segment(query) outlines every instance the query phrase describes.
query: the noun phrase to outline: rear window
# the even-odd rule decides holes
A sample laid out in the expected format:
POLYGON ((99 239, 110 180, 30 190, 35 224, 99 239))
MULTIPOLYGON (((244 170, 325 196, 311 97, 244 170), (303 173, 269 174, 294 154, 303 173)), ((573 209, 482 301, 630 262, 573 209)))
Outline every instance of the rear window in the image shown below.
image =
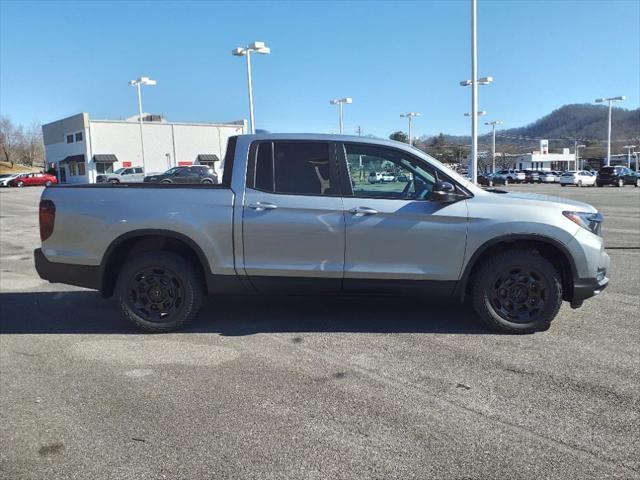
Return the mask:
POLYGON ((324 142, 300 141, 296 142, 278 141, 274 142, 264 142, 259 145, 254 158, 255 166, 253 184, 255 189, 282 194, 319 195, 333 195, 335 189, 331 174, 329 150, 329 144, 324 142))

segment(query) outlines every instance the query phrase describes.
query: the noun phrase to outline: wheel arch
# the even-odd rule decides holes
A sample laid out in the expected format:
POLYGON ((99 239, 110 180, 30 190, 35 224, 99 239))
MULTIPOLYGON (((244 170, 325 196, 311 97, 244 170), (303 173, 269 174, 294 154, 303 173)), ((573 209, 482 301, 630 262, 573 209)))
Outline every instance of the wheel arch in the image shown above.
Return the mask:
POLYGON ((508 234, 491 239, 477 248, 465 266, 463 273, 457 285, 455 295, 464 301, 474 274, 482 265, 484 261, 493 255, 503 251, 516 249, 527 250, 536 250, 558 269, 562 279, 563 293, 563 299, 568 301, 572 300, 574 282, 577 275, 577 270, 574 259, 565 245, 555 239, 541 235, 533 234, 508 234))
POLYGON ((195 241, 185 235, 175 231, 159 229, 141 229, 128 232, 116 238, 109 246, 105 252, 100 266, 101 274, 101 292, 104 297, 109 297, 113 295, 117 278, 121 268, 131 255, 145 251, 169 251, 177 254, 194 264, 201 274, 205 286, 211 276, 211 269, 207 258, 202 250, 195 241))

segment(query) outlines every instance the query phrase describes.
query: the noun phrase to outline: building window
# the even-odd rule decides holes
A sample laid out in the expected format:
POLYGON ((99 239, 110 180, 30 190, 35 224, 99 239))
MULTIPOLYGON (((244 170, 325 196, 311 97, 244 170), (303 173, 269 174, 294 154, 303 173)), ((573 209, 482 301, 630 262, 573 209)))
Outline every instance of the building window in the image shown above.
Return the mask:
POLYGON ((75 162, 71 162, 70 164, 69 162, 69 172, 71 176, 76 176, 77 174, 77 165, 75 162))
POLYGON ((84 176, 86 173, 85 167, 85 163, 83 162, 77 164, 78 174, 84 176))
POLYGON ((74 141, 74 135, 72 134, 70 134, 66 136, 66 143, 73 143, 74 141))
POLYGON ((95 163, 96 168, 96 172, 99 174, 104 174, 113 173, 113 163, 112 163, 99 162, 95 163))
POLYGON ((83 134, 82 132, 78 132, 76 133, 75 134, 75 142, 79 142, 83 141, 83 134))

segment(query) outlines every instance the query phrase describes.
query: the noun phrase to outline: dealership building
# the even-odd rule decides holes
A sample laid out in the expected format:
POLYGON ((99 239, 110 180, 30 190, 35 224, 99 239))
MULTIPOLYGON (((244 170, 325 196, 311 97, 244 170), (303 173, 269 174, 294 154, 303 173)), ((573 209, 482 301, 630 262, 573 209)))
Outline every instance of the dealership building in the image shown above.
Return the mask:
POLYGON ((222 164, 228 138, 247 132, 246 120, 218 124, 208 123, 186 123, 168 122, 162 116, 143 114, 142 131, 137 116, 124 120, 91 120, 87 112, 42 125, 47 169, 54 169, 60 183, 94 183, 98 175, 112 172, 123 167, 143 167, 146 174, 163 172, 172 167, 180 165, 204 164, 212 166, 221 178, 222 164))
POLYGON ((563 148, 562 153, 549 153, 549 147, 548 140, 540 140, 540 150, 529 153, 511 156, 511 160, 517 169, 522 170, 561 171, 576 169, 576 157, 575 153, 570 153, 569 148, 563 148))

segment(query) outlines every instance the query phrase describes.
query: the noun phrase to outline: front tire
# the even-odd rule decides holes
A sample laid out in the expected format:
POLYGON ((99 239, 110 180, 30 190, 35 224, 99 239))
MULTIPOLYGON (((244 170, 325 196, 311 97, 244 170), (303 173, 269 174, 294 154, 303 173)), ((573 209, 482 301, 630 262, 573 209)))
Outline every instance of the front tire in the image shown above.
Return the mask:
POLYGON ((579 180, 576 185, 578 188, 582 187, 582 185, 583 185, 581 180, 579 180))
POLYGON ((622 188, 620 187, 624 187, 624 181, 623 179, 619 179, 617 183, 617 187, 622 188))
POLYGON ((562 301, 562 285, 560 275, 549 261, 540 256, 537 252, 529 250, 511 250, 493 257, 485 262, 473 279, 471 296, 475 311, 483 322, 495 330, 506 333, 525 334, 547 330, 560 309, 562 301))
POLYGON ((149 252, 138 255, 127 262, 120 272, 116 286, 116 294, 122 314, 137 327, 150 333, 161 333, 173 331, 185 325, 195 317, 200 309, 204 293, 203 280, 194 265, 178 255, 167 252, 149 252))

